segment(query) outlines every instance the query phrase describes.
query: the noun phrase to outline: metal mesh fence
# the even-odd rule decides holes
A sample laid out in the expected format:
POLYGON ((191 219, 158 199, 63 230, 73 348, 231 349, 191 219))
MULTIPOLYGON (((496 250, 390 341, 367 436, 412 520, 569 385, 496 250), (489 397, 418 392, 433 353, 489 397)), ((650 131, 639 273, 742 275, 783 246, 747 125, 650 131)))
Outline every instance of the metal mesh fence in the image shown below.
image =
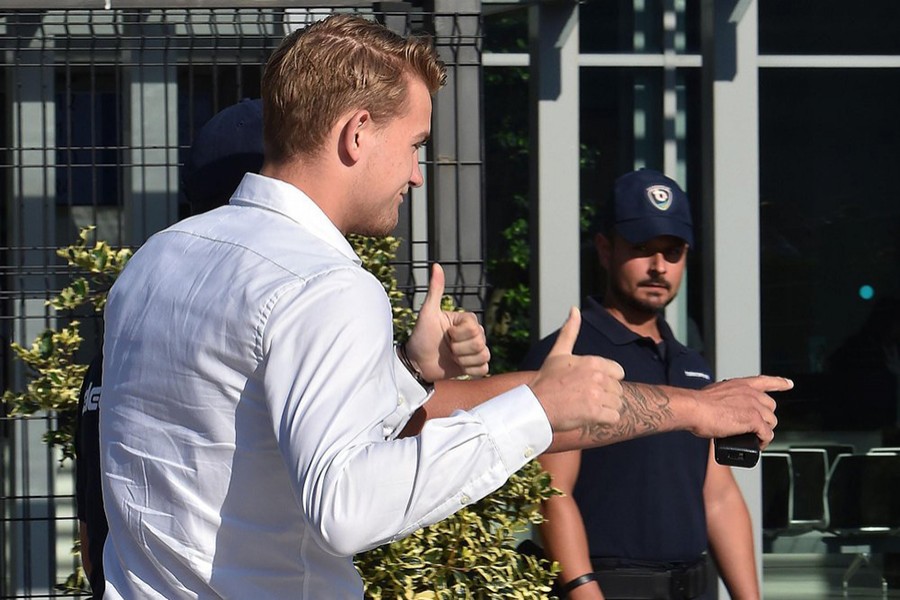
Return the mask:
MULTIPOLYGON (((188 215, 188 206, 180 186, 180 170, 197 130, 217 111, 242 99, 259 96, 264 61, 285 34, 335 11, 360 13, 402 33, 421 30, 431 33, 451 76, 447 88, 436 97, 432 141, 422 155, 427 181, 403 206, 397 234, 403 240, 396 264, 400 285, 413 305, 425 294, 428 263, 439 259, 447 273, 448 293, 464 307, 481 313, 485 299, 482 222, 482 166, 480 130, 480 3, 467 1, 290 3, 276 1, 220 2, 221 8, 190 8, 207 2, 141 3, 104 1, 73 3, 90 8, 64 8, 70 2, 9 2, 0 12, 0 221, 0 387, 20 391, 29 376, 9 348, 12 341, 28 345, 44 330, 79 316, 85 341, 77 359, 86 364, 98 345, 100 320, 93 314, 59 315, 45 304, 76 276, 55 251, 74 242, 82 226, 96 225, 96 237, 115 246, 137 247, 151 234, 188 215)), ((77 534, 72 466, 41 439, 58 415, 13 416, 2 413, 0 423, 0 598, 36 598, 62 595, 56 587, 80 564, 72 549, 77 534)))

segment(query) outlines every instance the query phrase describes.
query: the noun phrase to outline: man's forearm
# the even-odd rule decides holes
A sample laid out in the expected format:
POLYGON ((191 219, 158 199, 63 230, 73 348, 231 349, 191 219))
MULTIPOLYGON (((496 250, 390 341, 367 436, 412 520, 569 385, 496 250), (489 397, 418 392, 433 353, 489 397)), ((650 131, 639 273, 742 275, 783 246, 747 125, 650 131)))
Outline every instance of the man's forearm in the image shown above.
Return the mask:
MULTIPOLYGON (((593 571, 591 563, 587 536, 579 509, 571 495, 560 497, 554 497, 545 502, 541 511, 546 519, 540 526, 541 537, 548 557, 559 563, 561 570, 558 577, 559 583, 564 584, 593 571)), ((601 597, 597 582, 588 582, 578 592, 584 597, 601 597)))
MULTIPOLYGON (((674 428, 674 410, 672 404, 672 392, 661 387, 623 382, 623 408, 620 421, 614 425, 587 427, 582 432, 582 439, 586 439, 601 445, 674 428)), ((676 397, 675 402, 679 401, 676 397)))
POLYGON ((448 379, 435 382, 434 392, 431 397, 413 416, 402 431, 399 437, 405 437, 418 434, 426 420, 448 416, 457 410, 468 410, 520 385, 526 384, 535 376, 533 371, 503 373, 483 378, 466 380, 448 379))
POLYGON ((88 537, 87 522, 79 520, 80 553, 82 562, 82 567, 86 575, 89 577, 92 572, 92 564, 90 558, 89 535, 88 537))
MULTIPOLYGON (((555 432, 550 451, 558 451, 605 445, 659 432, 677 429, 681 423, 677 418, 677 407, 688 402, 687 391, 668 387, 629 383, 625 382, 623 386, 623 409, 620 421, 614 425, 597 425, 567 432, 555 432)), ((523 371, 502 374, 475 380, 448 380, 436 382, 434 394, 404 429, 404 435, 416 435, 426 419, 448 416, 455 410, 468 410, 519 385, 527 384, 534 376, 534 372, 523 371)))
POLYGON ((689 390, 671 387, 623 382, 622 410, 619 422, 612 425, 597 425, 567 432, 556 433, 549 451, 553 452, 607 445, 647 435, 684 428, 685 417, 694 402, 689 390))
POLYGON ((734 600, 758 600, 760 597, 755 560, 752 522, 739 488, 732 482, 730 490, 716 502, 706 501, 708 534, 710 546, 721 576, 734 600))
MULTIPOLYGON (((553 452, 602 446, 660 432, 686 430, 702 437, 712 438, 751 432, 756 434, 765 446, 772 438, 776 420, 774 413, 775 403, 766 392, 787 390, 794 384, 780 377, 756 376, 719 382, 700 390, 622 382, 620 419, 612 424, 598 424, 560 431, 556 429, 549 451, 553 452)), ((474 380, 449 380, 436 383, 435 394, 414 416, 401 435, 417 435, 426 419, 447 416, 457 409, 467 410, 519 385, 535 382, 535 372, 515 372, 474 380)))

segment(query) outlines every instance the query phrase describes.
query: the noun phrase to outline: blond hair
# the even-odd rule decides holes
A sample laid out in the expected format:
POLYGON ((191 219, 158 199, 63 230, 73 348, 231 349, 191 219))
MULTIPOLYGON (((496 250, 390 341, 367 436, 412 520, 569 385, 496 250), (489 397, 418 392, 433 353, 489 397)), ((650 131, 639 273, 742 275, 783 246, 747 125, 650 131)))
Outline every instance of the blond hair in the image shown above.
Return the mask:
POLYGON ((368 110, 375 123, 384 123, 405 112, 408 93, 406 77, 412 76, 422 80, 431 94, 435 94, 446 81, 446 70, 427 37, 404 38, 381 25, 350 14, 332 16, 286 36, 267 62, 262 81, 262 92, 265 148, 267 160, 278 163, 299 155, 313 155, 322 147, 329 132, 341 115, 356 109, 368 110))

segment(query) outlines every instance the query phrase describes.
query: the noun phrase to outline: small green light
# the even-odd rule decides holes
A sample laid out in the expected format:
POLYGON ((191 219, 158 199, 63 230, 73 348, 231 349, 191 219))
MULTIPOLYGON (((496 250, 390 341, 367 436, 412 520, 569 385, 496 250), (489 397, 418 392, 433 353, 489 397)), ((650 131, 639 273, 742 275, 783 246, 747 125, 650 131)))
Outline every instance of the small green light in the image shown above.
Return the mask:
POLYGON ((874 288, 869 285, 864 285, 859 288, 859 293, 858 291, 860 297, 865 300, 869 300, 873 298, 874 294, 874 288))

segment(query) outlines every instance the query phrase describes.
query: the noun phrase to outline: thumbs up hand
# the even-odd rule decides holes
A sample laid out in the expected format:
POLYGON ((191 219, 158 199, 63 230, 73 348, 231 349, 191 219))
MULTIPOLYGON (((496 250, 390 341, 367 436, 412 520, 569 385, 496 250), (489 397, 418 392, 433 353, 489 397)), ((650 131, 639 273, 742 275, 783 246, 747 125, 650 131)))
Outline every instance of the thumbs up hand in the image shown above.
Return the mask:
POLYGON ((486 342, 484 330, 473 313, 441 310, 441 301, 444 291, 445 279, 442 267, 436 262, 432 268, 428 291, 417 318, 416 324, 406 346, 407 355, 424 380, 433 381, 464 375, 482 376, 487 374, 490 355, 486 342))
POLYGON ((581 313, 573 307, 550 352, 529 386, 542 405, 555 432, 568 431, 576 429, 589 430, 618 422, 623 404, 623 391, 621 383, 625 373, 617 362, 595 356, 580 356, 571 354, 581 326, 581 313))

